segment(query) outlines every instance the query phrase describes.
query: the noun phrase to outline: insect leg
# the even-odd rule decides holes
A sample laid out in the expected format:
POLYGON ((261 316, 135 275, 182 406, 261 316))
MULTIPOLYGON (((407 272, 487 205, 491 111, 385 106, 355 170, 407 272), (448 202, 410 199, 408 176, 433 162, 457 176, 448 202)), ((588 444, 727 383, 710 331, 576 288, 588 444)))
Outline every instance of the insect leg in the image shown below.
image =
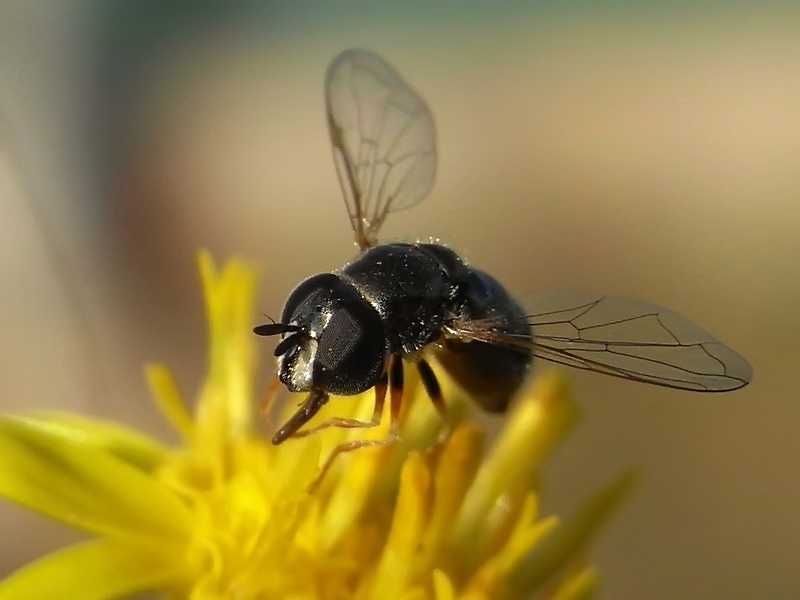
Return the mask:
POLYGON ((292 437, 303 437, 308 435, 330 427, 351 428, 370 428, 379 425, 383 414, 388 383, 388 373, 384 373, 374 386, 375 400, 372 417, 369 421, 365 421, 354 419, 335 417, 328 420, 320 424, 305 430, 295 432, 292 437))
POLYGON ((431 459, 436 460, 443 450, 451 431, 451 423, 448 411, 442 395, 441 388, 435 373, 426 360, 420 359, 417 364, 418 370, 423 384, 430 399, 439 415, 444 423, 443 427, 440 431, 436 442, 427 449, 427 454, 431 459))
POLYGON ((274 435, 271 441, 276 445, 280 444, 297 433, 298 429, 313 417, 329 399, 328 394, 321 390, 312 390, 297 411, 292 416, 274 435))
POLYGON ((341 454, 367 447, 385 446, 395 442, 399 439, 399 417, 402 404, 403 384, 403 367, 402 358, 398 355, 392 355, 390 359, 389 374, 390 396, 390 418, 389 434, 387 438, 367 440, 363 439, 344 442, 335 447, 320 469, 317 475, 305 491, 312 493, 316 490, 337 457, 341 454))
POLYGON ((391 388, 390 395, 390 421, 389 434, 394 442, 399 436, 399 425, 403 396, 404 384, 403 361, 399 355, 392 356, 390 379, 390 384, 391 388))
POLYGON ((443 398, 440 385, 435 373, 426 360, 420 359, 417 364, 417 367, 423 384, 430 399, 443 421, 448 422, 448 411, 443 398))

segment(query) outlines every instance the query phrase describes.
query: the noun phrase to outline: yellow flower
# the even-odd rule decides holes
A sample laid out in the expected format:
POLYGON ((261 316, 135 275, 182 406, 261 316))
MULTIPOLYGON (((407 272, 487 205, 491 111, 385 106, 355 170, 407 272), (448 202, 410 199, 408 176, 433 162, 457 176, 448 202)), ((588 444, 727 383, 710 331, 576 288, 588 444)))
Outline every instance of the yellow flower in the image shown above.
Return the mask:
MULTIPOLYGON (((484 453, 484 431, 465 417, 468 402, 451 384, 446 387, 455 422, 450 436, 437 444, 442 422, 412 379, 400 443, 360 450, 338 457, 315 493, 305 491, 334 446, 357 436, 386 437, 387 424, 367 431, 333 429, 272 447, 253 414, 255 349, 250 327, 255 274, 239 260, 231 260, 219 273, 206 253, 200 259, 210 331, 209 371, 192 413, 185 405, 168 369, 149 365, 147 376, 159 406, 182 438, 174 448, 119 425, 66 414, 0 417, 0 495, 89 533, 91 538, 27 565, 0 582, 2 600, 68 598, 72 600, 97 600, 121 597, 141 591, 158 591, 166 598, 217 599, 433 600, 523 598, 535 592, 559 600, 588 597, 596 585, 596 572, 584 563, 585 542, 630 486, 631 475, 623 475, 566 521, 538 514, 537 474, 543 458, 563 436, 578 413, 559 376, 541 377, 510 412, 495 443, 484 453)), ((320 417, 369 415, 373 399, 369 393, 353 398, 335 398, 320 417)))

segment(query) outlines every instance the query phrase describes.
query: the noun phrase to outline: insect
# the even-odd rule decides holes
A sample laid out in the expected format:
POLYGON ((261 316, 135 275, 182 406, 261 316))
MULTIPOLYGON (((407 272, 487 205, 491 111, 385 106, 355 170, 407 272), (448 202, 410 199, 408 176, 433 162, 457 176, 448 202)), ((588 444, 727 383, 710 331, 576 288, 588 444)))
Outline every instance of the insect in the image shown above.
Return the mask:
MULTIPOLYGON (((397 438, 405 362, 417 369, 428 396, 444 418, 447 409, 437 378, 427 359, 431 356, 488 412, 503 412, 524 381, 534 358, 649 384, 703 392, 729 391, 747 385, 753 374, 747 360, 676 313, 647 302, 597 294, 556 291, 536 292, 517 302, 493 276, 467 264, 453 250, 437 243, 378 243, 378 233, 390 214, 421 202, 432 188, 436 169, 436 134, 431 112, 421 98, 382 58, 366 50, 350 49, 337 56, 328 68, 325 83, 327 117, 335 165, 360 255, 337 271, 312 276, 298 285, 287 299, 280 321, 256 326, 253 332, 263 336, 281 335, 274 353, 278 361, 278 379, 291 391, 309 393, 295 414, 273 435, 274 444, 327 427, 369 427, 379 424, 389 390, 390 440, 397 438), (336 418, 301 431, 332 395, 354 395, 374 388, 374 411, 370 421, 336 418)), ((345 443, 335 453, 387 441, 363 440, 345 443)))

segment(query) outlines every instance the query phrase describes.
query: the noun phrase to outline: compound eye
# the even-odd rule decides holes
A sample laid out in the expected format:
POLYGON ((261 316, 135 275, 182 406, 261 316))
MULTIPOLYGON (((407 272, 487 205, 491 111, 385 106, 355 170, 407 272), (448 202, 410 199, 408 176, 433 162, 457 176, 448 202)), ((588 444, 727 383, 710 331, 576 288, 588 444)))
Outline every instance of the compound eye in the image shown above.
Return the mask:
POLYGON ((370 305, 359 298, 342 302, 331 316, 317 339, 317 352, 315 358, 315 381, 330 393, 336 395, 349 395, 362 392, 372 387, 382 371, 387 351, 386 337, 378 314, 370 305))
POLYGON ((332 316, 322 332, 318 340, 318 352, 317 359, 321 367, 327 370, 334 370, 350 357, 364 333, 362 326, 354 317, 349 310, 343 308, 336 311, 332 316))

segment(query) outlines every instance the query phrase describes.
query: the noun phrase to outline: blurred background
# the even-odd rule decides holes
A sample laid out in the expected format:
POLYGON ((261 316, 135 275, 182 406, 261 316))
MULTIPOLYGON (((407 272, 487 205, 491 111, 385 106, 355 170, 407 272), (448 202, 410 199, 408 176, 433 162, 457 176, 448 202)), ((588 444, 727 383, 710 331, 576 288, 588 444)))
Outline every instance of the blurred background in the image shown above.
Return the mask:
MULTIPOLYGON (((629 465, 641 467, 644 481, 592 548, 607 599, 735 599, 800 597, 800 448, 797 368, 800 316, 800 7, 770 2, 421 2, 178 2, 5 0, 0 6, 0 289, 3 305, 0 317, 0 410, 62 407, 119 419, 165 437, 168 433, 151 406, 140 371, 145 360, 167 361, 188 393, 196 387, 205 363, 204 329, 194 257, 199 246, 211 248, 219 259, 237 252, 259 265, 265 277, 258 309, 276 316, 289 289, 306 275, 336 268, 353 256, 352 240, 332 163, 323 110, 322 79, 329 60, 347 46, 369 47, 385 56, 425 96, 437 120, 440 156, 437 184, 428 202, 389 221, 387 238, 439 237, 519 293, 540 287, 582 289, 643 298, 675 309, 738 350, 754 364, 755 380, 747 389, 727 395, 694 395, 575 372, 573 391, 585 409, 582 423, 549 463, 545 483, 545 510, 568 513, 592 490, 629 465)), ((0 507, 0 575, 73 538, 72 533, 8 505, 0 507)))

